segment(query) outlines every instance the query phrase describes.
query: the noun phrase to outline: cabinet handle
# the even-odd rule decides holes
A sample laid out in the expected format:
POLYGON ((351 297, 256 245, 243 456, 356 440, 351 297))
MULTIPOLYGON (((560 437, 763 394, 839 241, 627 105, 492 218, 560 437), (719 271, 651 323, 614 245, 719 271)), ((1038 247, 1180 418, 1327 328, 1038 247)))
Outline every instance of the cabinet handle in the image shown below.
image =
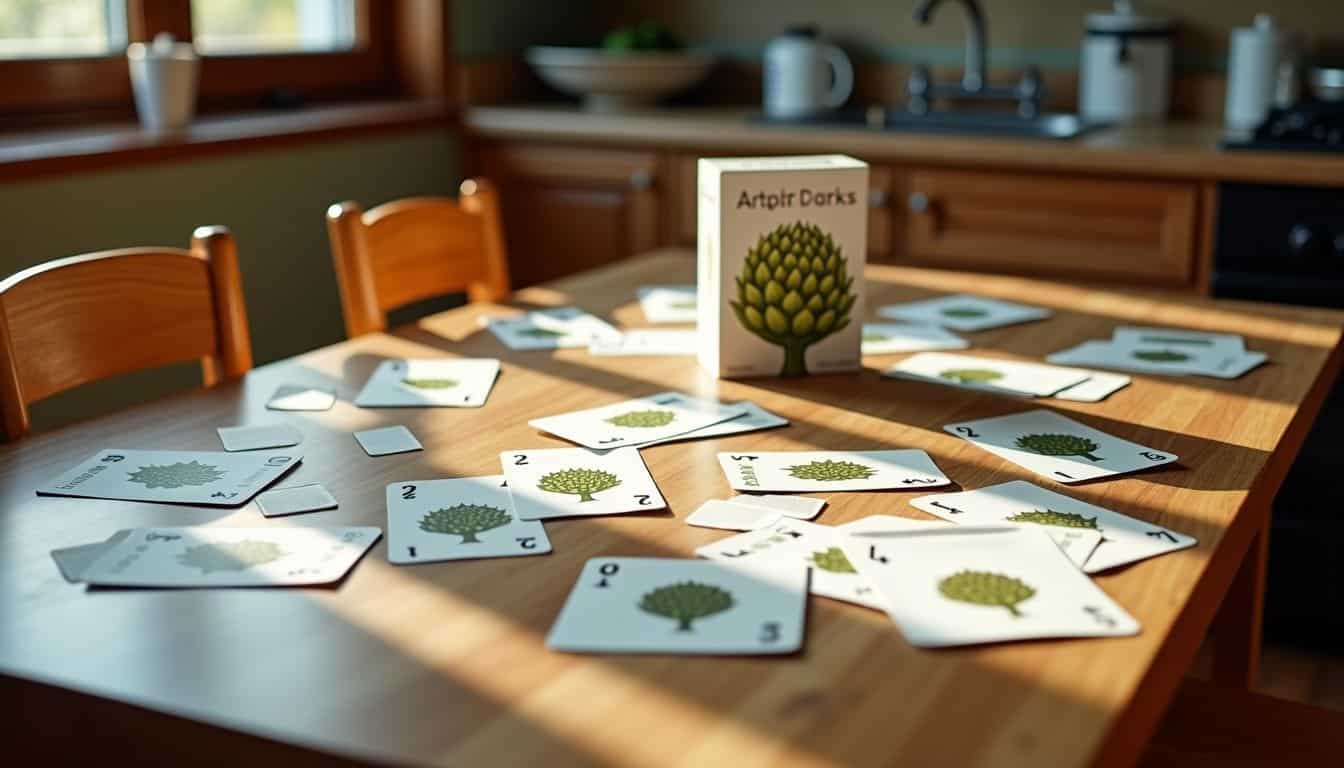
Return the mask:
POLYGON ((919 192, 914 192, 909 195, 907 203, 910 211, 916 213, 924 213, 929 211, 932 207, 932 202, 926 194, 919 192))
POLYGON ((869 198, 869 207, 873 209, 880 209, 888 207, 890 196, 887 190, 881 189, 870 189, 869 198))
POLYGON ((631 173, 629 182, 632 188, 636 190, 646 190, 653 186, 653 174, 649 171, 645 169, 638 169, 631 173))

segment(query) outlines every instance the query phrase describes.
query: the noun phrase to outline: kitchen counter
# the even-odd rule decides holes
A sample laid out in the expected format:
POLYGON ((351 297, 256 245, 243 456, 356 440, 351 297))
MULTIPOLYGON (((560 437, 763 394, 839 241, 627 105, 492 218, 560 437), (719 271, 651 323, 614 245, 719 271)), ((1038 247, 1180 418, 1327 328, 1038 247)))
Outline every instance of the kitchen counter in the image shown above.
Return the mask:
POLYGON ((1218 148, 1223 126, 1210 123, 1164 123, 1099 129, 1068 141, 900 132, 843 128, 766 125, 750 122, 753 111, 747 108, 670 108, 618 114, 589 113, 570 106, 519 105, 469 108, 462 119, 469 135, 493 138, 599 143, 606 146, 685 147, 698 151, 747 152, 844 152, 871 160, 912 161, 927 166, 1024 169, 1130 177, 1253 182, 1344 187, 1344 154, 1249 151, 1227 151, 1218 148))

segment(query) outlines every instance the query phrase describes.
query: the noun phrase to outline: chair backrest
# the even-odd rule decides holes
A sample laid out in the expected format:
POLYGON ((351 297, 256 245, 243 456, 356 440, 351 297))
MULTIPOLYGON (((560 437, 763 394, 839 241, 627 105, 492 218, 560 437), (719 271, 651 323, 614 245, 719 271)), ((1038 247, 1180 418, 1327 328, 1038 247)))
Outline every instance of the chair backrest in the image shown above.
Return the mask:
POLYGON ((389 202, 365 212, 353 200, 333 205, 327 211, 328 230, 348 337, 386 330, 386 312, 416 301, 465 290, 469 301, 495 301, 511 291, 497 196, 492 186, 482 178, 463 181, 458 199, 435 197, 407 198, 389 202))
POLYGON ((116 375, 182 361, 200 360, 205 386, 241 376, 252 367, 252 355, 235 245, 227 228, 202 226, 194 232, 190 250, 163 248, 134 248, 91 253, 47 262, 19 272, 0 283, 0 401, 5 439, 20 438, 30 430, 28 405, 80 385, 116 375))

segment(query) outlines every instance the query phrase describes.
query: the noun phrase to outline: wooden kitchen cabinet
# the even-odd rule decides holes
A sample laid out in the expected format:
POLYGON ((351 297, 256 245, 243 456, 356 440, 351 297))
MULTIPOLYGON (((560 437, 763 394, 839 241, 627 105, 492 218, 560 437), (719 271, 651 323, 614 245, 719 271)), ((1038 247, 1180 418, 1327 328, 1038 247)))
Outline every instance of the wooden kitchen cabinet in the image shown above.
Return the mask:
POLYGON ((471 172, 491 179, 499 189, 512 280, 515 287, 522 287, 637 255, 660 245, 661 201, 658 154, 647 152, 542 144, 514 143, 481 146, 475 150, 471 172))
POLYGON ((910 170, 905 180, 904 250, 900 262, 929 266, 1185 286, 1194 282, 1199 195, 1196 184, 944 169, 910 170))

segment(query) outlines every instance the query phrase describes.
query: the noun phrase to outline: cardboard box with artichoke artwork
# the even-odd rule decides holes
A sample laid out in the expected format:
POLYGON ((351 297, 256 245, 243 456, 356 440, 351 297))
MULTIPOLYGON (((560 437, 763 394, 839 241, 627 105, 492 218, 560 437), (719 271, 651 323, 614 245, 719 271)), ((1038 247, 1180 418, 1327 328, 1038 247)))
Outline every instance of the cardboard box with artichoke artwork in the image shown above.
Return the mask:
POLYGON ((698 160, 698 301, 699 359, 702 366, 718 377, 789 376, 856 370, 860 367, 860 340, 863 312, 863 272, 866 255, 868 168, 864 162, 842 155, 698 160))

